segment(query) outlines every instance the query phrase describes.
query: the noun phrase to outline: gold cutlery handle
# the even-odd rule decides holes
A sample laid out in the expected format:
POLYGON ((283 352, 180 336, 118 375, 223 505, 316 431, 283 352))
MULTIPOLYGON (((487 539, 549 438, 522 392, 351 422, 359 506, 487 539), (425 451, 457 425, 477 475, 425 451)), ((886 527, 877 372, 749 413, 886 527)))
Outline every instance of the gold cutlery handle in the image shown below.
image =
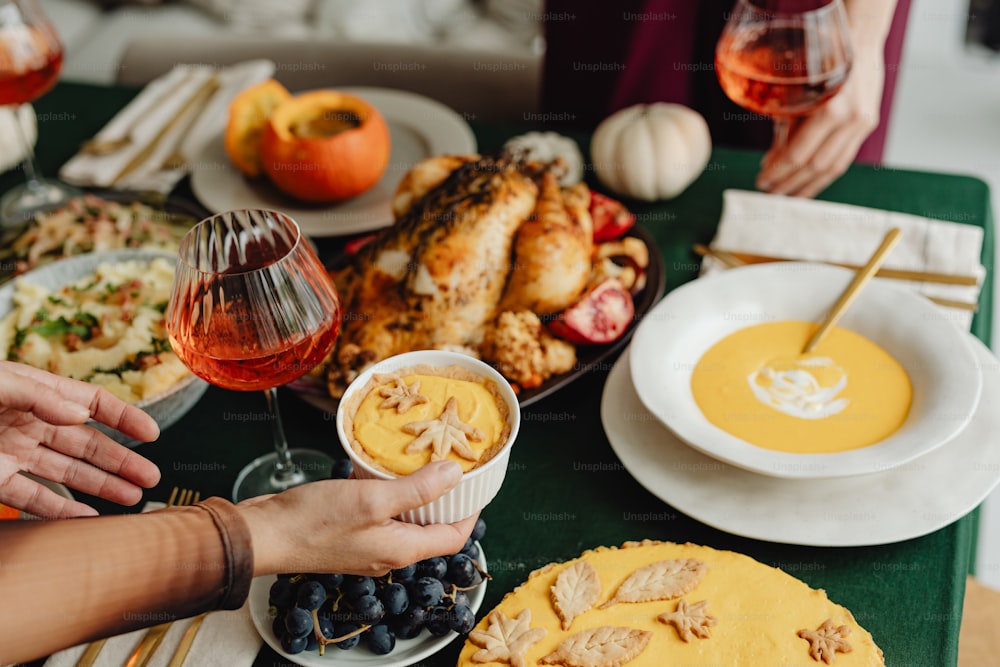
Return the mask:
POLYGON ((168 667, 182 667, 195 638, 208 612, 201 614, 195 618, 185 631, 172 657, 168 667))
POLYGON ((124 667, 144 667, 149 661, 155 651, 159 646, 170 627, 171 623, 167 622, 150 628, 145 634, 136 648, 125 662, 124 667))
POLYGON ((803 355, 811 353, 834 327, 862 290, 874 275, 886 257, 900 240, 902 232, 899 228, 893 228, 885 236, 880 245, 863 267, 859 269, 845 291, 840 296, 826 316, 820 326, 810 338, 802 350, 803 355))
MULTIPOLYGON (((712 257, 720 261, 728 268, 735 268, 754 264, 778 262, 797 261, 780 258, 771 258, 755 255, 744 255, 716 249, 700 244, 694 244, 695 253, 703 257, 712 257), (745 257, 753 259, 743 259, 745 257)), ((875 273, 876 277, 892 278, 968 286, 970 280, 975 281, 973 276, 951 276, 943 274, 889 270, 882 268, 875 273)), ((945 307, 977 313, 979 304, 923 294, 929 300, 934 303, 945 307)), ((849 269, 849 265, 819 262, 849 269)))
POLYGON ((100 639, 89 644, 84 652, 81 656, 76 664, 76 667, 93 667, 98 656, 107 641, 106 639, 100 639))

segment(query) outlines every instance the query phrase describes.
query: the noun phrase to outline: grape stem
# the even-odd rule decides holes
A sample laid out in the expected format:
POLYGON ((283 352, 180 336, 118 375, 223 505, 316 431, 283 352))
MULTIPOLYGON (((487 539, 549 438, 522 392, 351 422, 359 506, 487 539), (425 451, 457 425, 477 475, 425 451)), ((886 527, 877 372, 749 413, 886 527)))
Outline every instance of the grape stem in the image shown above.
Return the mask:
POLYGON ((318 643, 318 651, 320 656, 324 656, 324 649, 327 644, 336 644, 361 634, 373 626, 367 624, 363 624, 357 629, 343 636, 327 639, 322 633, 319 628, 318 609, 313 609, 311 612, 313 618, 314 634, 318 643))

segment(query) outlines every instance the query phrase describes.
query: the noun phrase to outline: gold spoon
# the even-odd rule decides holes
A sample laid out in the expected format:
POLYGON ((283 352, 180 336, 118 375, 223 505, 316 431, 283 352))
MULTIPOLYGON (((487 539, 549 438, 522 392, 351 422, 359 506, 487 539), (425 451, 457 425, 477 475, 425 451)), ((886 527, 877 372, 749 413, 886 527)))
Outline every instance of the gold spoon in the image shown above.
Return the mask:
POLYGON ((879 247, 864 266, 859 269, 852 281, 829 312, 821 325, 811 337, 803 349, 802 354, 808 354, 825 338, 829 331, 833 328, 861 290, 873 276, 889 253, 900 240, 901 232, 900 228, 893 228, 887 233, 879 247))

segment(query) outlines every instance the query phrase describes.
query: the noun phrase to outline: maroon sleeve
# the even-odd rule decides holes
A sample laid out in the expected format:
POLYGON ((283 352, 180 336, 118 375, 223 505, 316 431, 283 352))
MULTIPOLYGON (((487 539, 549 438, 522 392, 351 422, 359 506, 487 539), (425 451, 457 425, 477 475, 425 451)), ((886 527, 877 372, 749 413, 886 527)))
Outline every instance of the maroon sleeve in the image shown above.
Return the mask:
MULTIPOLYGON (((617 3, 604 0, 547 0, 544 16, 547 46, 543 72, 542 108, 549 122, 591 131, 608 113, 633 104, 661 101, 681 103, 700 111, 708 122, 715 146, 765 149, 770 145, 772 124, 769 118, 748 112, 729 100, 719 86, 714 70, 714 48, 734 0, 625 0, 617 3)), ((902 51, 903 38, 910 0, 899 0, 885 48, 886 75, 881 110, 882 122, 860 149, 858 161, 873 162, 881 160, 902 51)))

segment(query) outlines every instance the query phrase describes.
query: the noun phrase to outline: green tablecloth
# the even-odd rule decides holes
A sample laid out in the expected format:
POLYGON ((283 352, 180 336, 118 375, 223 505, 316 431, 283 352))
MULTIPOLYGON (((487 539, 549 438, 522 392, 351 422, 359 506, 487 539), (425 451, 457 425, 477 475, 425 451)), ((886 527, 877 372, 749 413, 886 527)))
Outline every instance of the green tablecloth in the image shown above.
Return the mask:
MULTIPOLYGON (((600 395, 608 368, 601 368, 527 410, 503 490, 483 514, 490 527, 483 544, 493 575, 481 615, 539 565, 575 556, 587 548, 645 538, 698 543, 742 552, 787 570, 851 609, 885 652, 888 665, 941 667, 956 664, 965 577, 970 565, 975 528, 975 514, 924 537, 890 545, 864 548, 810 548, 760 542, 721 533, 672 510, 646 491, 622 469, 603 434, 599 416, 600 395)), ((139 450, 160 465, 164 477, 159 487, 146 493, 149 499, 164 499, 175 484, 226 497, 242 464, 270 449, 269 429, 259 428, 264 409, 263 397, 210 388, 200 403, 156 442, 139 450)), ((857 166, 824 193, 823 199, 894 210, 985 227, 984 263, 991 268, 993 252, 992 220, 987 186, 977 178, 857 166)), ((696 276, 697 262, 691 244, 710 241, 721 212, 721 191, 726 188, 751 188, 760 154, 717 149, 704 175, 677 200, 653 204, 631 203, 642 226, 655 236, 664 257, 668 290, 696 276)), ((40 119, 39 158, 49 175, 134 94, 133 90, 62 84, 36 104, 40 119)), ((339 453, 332 414, 323 413, 285 391, 282 406, 290 442, 339 453)), ((481 149, 490 150, 528 126, 476 125, 481 149)), ((983 291, 973 333, 989 341, 992 274, 983 291)), ((452 665, 461 643, 456 642, 422 665, 452 665)), ((265 647, 255 665, 288 664, 265 647)), ((342 241, 326 239, 318 242, 323 253, 333 253, 342 241)), ((8 172, 0 181, 0 190, 14 184, 21 174, 8 172)), ((100 510, 113 513, 122 509, 96 500, 100 510)))

